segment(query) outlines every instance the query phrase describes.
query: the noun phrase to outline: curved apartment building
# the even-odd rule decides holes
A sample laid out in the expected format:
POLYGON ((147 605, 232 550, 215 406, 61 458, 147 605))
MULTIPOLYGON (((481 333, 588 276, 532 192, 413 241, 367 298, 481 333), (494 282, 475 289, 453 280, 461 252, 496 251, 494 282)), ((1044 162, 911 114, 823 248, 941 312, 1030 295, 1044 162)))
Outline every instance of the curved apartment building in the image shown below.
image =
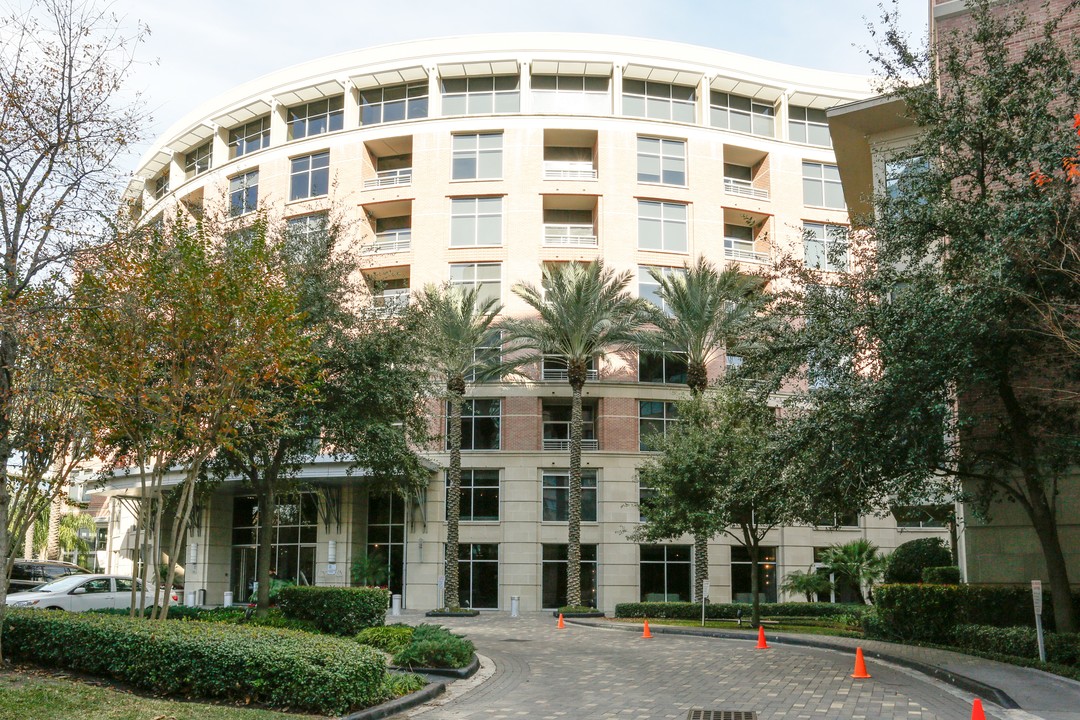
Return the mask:
MULTIPOLYGON (((824 110, 870 96, 869 79, 778 64, 701 47, 634 38, 565 34, 510 34, 437 39, 366 49, 322 59, 255 80, 205 104, 168 131, 144 157, 127 192, 150 219, 177 203, 221 202, 237 218, 264 207, 299 229, 318 226, 331 206, 357 227, 364 273, 377 306, 389 315, 427 282, 477 285, 503 302, 509 315, 527 311, 510 289, 518 281, 539 282, 542 264, 600 258, 616 269, 633 271, 633 293, 655 298, 648 267, 678 269, 698 256, 752 268, 784 252, 826 268, 847 216, 824 110)), ((556 358, 524 382, 474 385, 466 405, 461 537, 462 605, 507 609, 514 595, 525 611, 565 604, 566 513, 570 390, 556 358)), ((602 609, 637 599, 691 599, 691 541, 639 546, 625 537, 639 522, 637 467, 647 434, 666 430, 676 399, 686 392, 679 363, 643 355, 600 357, 587 384, 582 537, 586 596, 602 609)), ((274 564, 279 576, 306 584, 346 584, 353 559, 375 553, 390 567, 390 585, 411 608, 441 607, 445 490, 441 471, 435 469, 425 496, 409 501, 368 495, 362 476, 347 477, 341 464, 314 462, 303 473, 314 489, 280 511, 274 564)), ((197 514, 186 555, 187 590, 205 590, 210 604, 249 593, 254 573, 254 503, 239 484, 226 483, 197 514)), ((916 509, 903 509, 894 517, 823 518, 821 527, 786 527, 773 532, 763 588, 767 600, 784 599, 777 586, 787 572, 812 566, 821 547, 865 536, 887 550, 905 540, 946 531, 916 509)), ((749 599, 749 560, 739 544, 717 536, 709 554, 713 601, 749 599)), ((118 479, 109 486, 115 508, 108 541, 114 563, 128 563, 126 481, 118 479)), ((432 468, 446 465, 447 453, 432 451, 432 468)))

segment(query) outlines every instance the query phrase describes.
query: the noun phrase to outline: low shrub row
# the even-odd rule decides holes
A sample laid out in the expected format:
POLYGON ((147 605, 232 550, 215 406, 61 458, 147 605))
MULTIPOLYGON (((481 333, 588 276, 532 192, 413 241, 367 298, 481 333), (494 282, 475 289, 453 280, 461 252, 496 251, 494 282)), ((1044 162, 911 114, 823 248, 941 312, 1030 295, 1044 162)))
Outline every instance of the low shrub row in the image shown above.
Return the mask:
POLYGON ((334 587, 290 586, 281 588, 278 596, 279 606, 284 616, 290 619, 310 622, 321 632, 338 635, 353 636, 365 628, 383 625, 390 598, 389 589, 373 587, 334 587))
POLYGON ((942 566, 938 567, 927 567, 922 569, 921 576, 922 583, 941 584, 950 584, 955 585, 960 583, 961 579, 960 568, 957 566, 942 566))
POLYGON ((362 644, 370 646, 392 655, 404 650, 412 640, 414 628, 403 624, 396 624, 385 626, 373 627, 362 630, 356 635, 356 640, 362 644))
POLYGON ((336 715, 383 701, 388 691, 385 659, 378 652, 348 640, 278 629, 205 622, 156 622, 99 614, 73 614, 9 609, 3 623, 3 647, 12 658, 118 680, 159 694, 221 699, 336 715))
MULTIPOLYGON (((261 617, 253 614, 249 616, 245 607, 216 608, 205 608, 185 606, 174 606, 169 609, 168 620, 211 622, 233 624, 245 624, 261 627, 271 627, 309 632, 320 632, 315 624, 310 621, 286 617, 278 608, 270 608, 267 614, 261 617)), ((128 609, 95 609, 89 612, 118 616, 129 617, 128 609)), ((149 617, 151 609, 147 608, 144 613, 145 617, 149 617)))
POLYGON ((393 662, 396 666, 410 668, 462 668, 469 665, 475 653, 475 647, 472 642, 437 625, 422 624, 414 628, 409 644, 393 656, 393 662))
MULTIPOLYGON (((1035 628, 1021 627, 999 627, 980 625, 961 625, 954 628, 953 645, 966 649, 1032 659, 1039 659, 1037 635, 1035 628)), ((1047 662, 1071 666, 1080 666, 1080 634, 1070 633, 1044 633, 1047 662)))
MULTIPOLYGON (((853 616, 861 617, 870 607, 860 604, 826 603, 764 603, 759 606, 762 617, 823 617, 853 616)), ((616 604, 615 618, 642 618, 701 619, 702 604, 689 602, 641 602, 616 604)), ((741 609, 744 620, 750 618, 752 611, 752 605, 748 603, 706 603, 705 608, 706 619, 735 619, 741 609)))

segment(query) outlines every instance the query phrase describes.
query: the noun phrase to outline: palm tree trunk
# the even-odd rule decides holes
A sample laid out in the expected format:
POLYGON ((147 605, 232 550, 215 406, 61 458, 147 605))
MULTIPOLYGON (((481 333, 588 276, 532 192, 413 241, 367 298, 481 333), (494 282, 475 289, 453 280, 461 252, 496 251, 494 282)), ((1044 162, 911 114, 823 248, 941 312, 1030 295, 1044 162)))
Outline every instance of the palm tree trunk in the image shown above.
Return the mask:
POLYGON ((460 606, 459 574, 459 534, 461 479, 462 411, 464 387, 464 379, 456 378, 448 384, 450 412, 449 429, 450 460, 447 475, 447 533, 445 551, 445 579, 443 604, 448 608, 456 608, 460 606))
POLYGON ((694 538, 694 563, 695 585, 694 597, 696 602, 700 603, 704 601, 703 590, 703 583, 708 577, 709 570, 708 549, 708 536, 702 533, 695 533, 694 538))
POLYGON ((35 524, 34 522, 30 522, 24 535, 24 544, 22 557, 29 559, 31 559, 33 555, 34 532, 35 524))
POLYGON ((60 544, 59 540, 60 524, 63 507, 63 500, 62 493, 58 493, 50 503, 47 538, 44 559, 54 561, 60 559, 60 544))
POLYGON ((567 585, 567 604, 571 606, 581 605, 581 451, 582 429, 582 388, 584 383, 586 369, 583 362, 581 367, 571 366, 568 370, 572 391, 572 406, 570 436, 570 460, 568 512, 567 585))

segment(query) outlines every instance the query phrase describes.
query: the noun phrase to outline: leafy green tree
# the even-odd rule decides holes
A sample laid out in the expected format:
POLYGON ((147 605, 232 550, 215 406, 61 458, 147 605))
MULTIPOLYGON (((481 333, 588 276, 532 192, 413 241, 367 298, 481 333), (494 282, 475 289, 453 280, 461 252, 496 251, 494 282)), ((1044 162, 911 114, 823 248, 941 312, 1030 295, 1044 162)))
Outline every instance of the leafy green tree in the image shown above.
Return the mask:
POLYGON ((886 556, 880 553, 874 543, 866 539, 857 539, 847 543, 831 545, 823 554, 822 561, 828 571, 841 580, 846 581, 858 589, 861 597, 866 604, 872 604, 871 586, 881 578, 886 566, 886 556))
POLYGON ((445 563, 444 601, 447 608, 457 608, 460 602, 458 565, 461 480, 462 409, 468 384, 501 378, 515 367, 515 362, 503 359, 501 352, 487 352, 500 332, 497 318, 503 307, 496 298, 484 298, 480 287, 429 286, 424 288, 411 311, 417 332, 416 340, 421 346, 423 355, 440 389, 439 398, 448 405, 447 444, 450 454, 447 476, 447 532, 445 563))
MULTIPOLYGON (((664 353, 673 361, 684 360, 687 368, 687 384, 692 395, 700 396, 708 386, 708 366, 729 348, 736 346, 745 325, 761 305, 762 283, 760 278, 743 274, 734 263, 721 272, 702 256, 682 273, 664 273, 653 268, 649 272, 660 287, 657 293, 664 309, 654 308, 649 320, 654 330, 640 335, 638 341, 642 350, 664 353)), ((709 573, 708 547, 709 535, 694 531, 695 599, 701 601, 703 584, 709 573)))
MULTIPOLYGON (((57 523, 57 545, 60 552, 68 552, 77 551, 80 559, 88 556, 91 551, 90 543, 79 535, 80 531, 93 535, 96 531, 96 523, 92 516, 84 513, 72 512, 62 513, 57 523)), ((48 540, 48 526, 43 523, 37 523, 34 528, 34 546, 44 553, 48 540)), ((88 567, 93 568, 92 564, 88 567)))
POLYGON ((802 594, 807 602, 813 602, 818 596, 830 593, 834 585, 827 576, 812 568, 807 571, 796 570, 788 573, 780 586, 781 590, 788 594, 802 594))
POLYGON ((674 538, 687 533, 712 535, 723 531, 746 548, 751 561, 752 622, 756 625, 760 622, 760 566, 762 542, 770 530, 806 515, 810 504, 801 489, 790 483, 770 452, 770 437, 777 427, 774 409, 736 382, 723 382, 713 390, 678 403, 681 422, 658 441, 659 454, 647 459, 637 470, 642 485, 653 489, 653 495, 641 504, 646 521, 630 535, 637 540, 653 541, 674 538))
POLYGON ((587 378, 588 364, 605 354, 633 348, 647 317, 647 303, 626 293, 631 277, 629 272, 616 274, 599 260, 591 263, 571 263, 543 266, 542 288, 526 283, 515 284, 513 291, 537 312, 539 317, 507 321, 508 339, 514 343, 514 350, 530 353, 521 362, 539 361, 543 356, 555 356, 565 360, 572 397, 569 452, 570 456, 568 510, 567 605, 581 606, 581 542, 580 538, 581 500, 582 391, 587 378))
MULTIPOLYGON (((920 133, 911 146, 885 160, 904 171, 880 198, 868 232, 852 236, 850 271, 827 275, 788 265, 784 279, 795 289, 775 301, 772 326, 747 362, 757 377, 795 384, 810 370, 811 382, 792 399, 792 429, 786 436, 786 464, 804 487, 830 492, 865 511, 884 511, 890 504, 915 505, 944 500, 959 482, 973 509, 985 518, 1001 499, 1025 513, 1041 549, 1059 630, 1076 631, 1067 566, 1058 529, 1060 506, 1057 496, 1080 462, 1077 383, 1080 378, 1080 356, 1068 350, 1077 325, 1064 325, 1065 336, 1047 330, 1040 307, 1075 307, 1080 300, 1073 249, 1080 232, 1079 199, 1066 182, 1041 184, 1033 180, 1076 153, 1071 99, 1080 97, 1080 47, 1056 33, 1056 23, 1031 28, 1029 18, 1001 13, 984 0, 967 3, 974 22, 969 29, 941 38, 930 55, 908 48, 902 34, 887 26, 880 58, 887 88, 901 100, 920 133)), ((1063 12, 1077 13, 1075 2, 1063 12)))

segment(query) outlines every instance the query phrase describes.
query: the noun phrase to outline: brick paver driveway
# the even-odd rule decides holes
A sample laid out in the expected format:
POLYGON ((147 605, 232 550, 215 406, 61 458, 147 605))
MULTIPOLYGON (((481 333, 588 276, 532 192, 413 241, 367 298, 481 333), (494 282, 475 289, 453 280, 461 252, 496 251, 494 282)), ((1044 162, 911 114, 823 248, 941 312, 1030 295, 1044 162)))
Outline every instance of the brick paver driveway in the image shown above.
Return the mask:
MULTIPOLYGON (((777 645, 767 650, 756 650, 753 642, 686 636, 660 635, 648 640, 629 632, 571 625, 558 631, 550 614, 531 614, 514 619, 503 613, 488 613, 476 618, 431 620, 469 637, 494 666, 486 680, 468 680, 453 688, 448 698, 395 717, 422 720, 529 718, 552 720, 615 718, 630 720, 684 719, 690 709, 757 711, 759 720, 808 718, 825 720, 928 719, 968 720, 971 715, 971 697, 914 672, 869 661, 870 680, 851 680, 854 656, 842 652, 777 645)), ((413 614, 403 619, 413 624, 427 620, 413 614)))

